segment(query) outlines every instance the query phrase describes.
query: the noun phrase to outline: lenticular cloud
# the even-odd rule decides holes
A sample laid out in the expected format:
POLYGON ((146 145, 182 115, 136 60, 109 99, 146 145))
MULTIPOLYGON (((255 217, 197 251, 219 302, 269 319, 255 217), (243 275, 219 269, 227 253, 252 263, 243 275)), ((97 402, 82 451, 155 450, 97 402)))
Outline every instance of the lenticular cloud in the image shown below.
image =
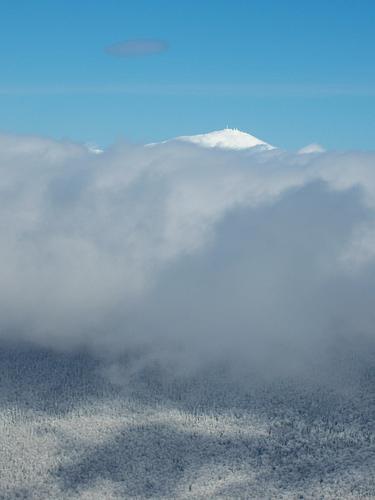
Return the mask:
POLYGON ((40 138, 2 135, 0 139, 0 225, 0 336, 28 340, 58 347, 88 346, 119 350, 137 346, 157 346, 158 351, 181 349, 205 359, 209 356, 240 356, 246 360, 285 359, 330 348, 337 338, 366 338, 374 342, 375 250, 375 154, 358 152, 301 154, 261 148, 234 150, 202 147, 194 142, 172 141, 150 147, 119 144, 100 154, 94 154, 83 146, 40 138))

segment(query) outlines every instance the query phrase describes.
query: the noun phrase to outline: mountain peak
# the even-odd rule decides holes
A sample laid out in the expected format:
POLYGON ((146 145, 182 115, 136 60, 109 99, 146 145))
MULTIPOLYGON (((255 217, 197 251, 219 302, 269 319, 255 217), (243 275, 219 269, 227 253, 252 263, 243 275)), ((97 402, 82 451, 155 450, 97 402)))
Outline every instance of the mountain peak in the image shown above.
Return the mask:
POLYGON ((274 147, 267 143, 249 134, 236 129, 228 128, 208 133, 189 136, 183 136, 177 137, 173 140, 193 143, 203 147, 212 148, 231 149, 238 150, 252 148, 257 146, 267 150, 274 149, 274 147))
POLYGON ((298 150, 298 153, 301 154, 322 153, 326 151, 325 150, 320 144, 314 143, 312 144, 310 144, 298 150))

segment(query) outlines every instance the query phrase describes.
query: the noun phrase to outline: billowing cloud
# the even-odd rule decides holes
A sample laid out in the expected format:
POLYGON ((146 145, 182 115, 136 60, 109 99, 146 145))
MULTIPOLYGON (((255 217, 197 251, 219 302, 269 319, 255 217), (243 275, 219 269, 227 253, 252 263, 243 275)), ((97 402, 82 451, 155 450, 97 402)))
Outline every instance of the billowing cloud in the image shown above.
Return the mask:
POLYGON ((0 335, 61 347, 87 346, 120 352, 129 348, 149 348, 164 357, 179 355, 185 360, 231 357, 256 364, 283 365, 303 364, 317 353, 321 357, 340 339, 365 337, 374 343, 375 249, 375 154, 358 152, 303 155, 279 151, 232 151, 202 148, 193 144, 174 142, 148 147, 119 144, 98 155, 78 145, 33 137, 0 136, 0 335))
POLYGON ((145 55, 154 54, 166 51, 168 48, 168 44, 166 41, 153 39, 135 39, 131 40, 128 40, 121 42, 116 43, 110 46, 106 47, 105 52, 110 55, 118 57, 128 57, 141 56, 145 55))

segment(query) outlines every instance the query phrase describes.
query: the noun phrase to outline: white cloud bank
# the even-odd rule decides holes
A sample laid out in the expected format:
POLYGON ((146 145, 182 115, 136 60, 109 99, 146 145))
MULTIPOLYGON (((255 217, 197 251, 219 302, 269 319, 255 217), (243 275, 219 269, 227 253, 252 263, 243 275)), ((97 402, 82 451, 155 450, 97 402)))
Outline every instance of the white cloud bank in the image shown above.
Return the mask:
POLYGON ((199 358, 231 356, 249 361, 305 359, 331 348, 338 337, 366 337, 373 343, 375 318, 375 153, 348 152, 304 155, 279 151, 230 151, 202 148, 193 144, 172 141, 152 148, 119 144, 97 156, 78 144, 57 142, 45 138, 2 135, 0 139, 0 335, 60 347, 84 346, 119 351, 143 345, 152 346, 163 355, 181 349, 199 358))

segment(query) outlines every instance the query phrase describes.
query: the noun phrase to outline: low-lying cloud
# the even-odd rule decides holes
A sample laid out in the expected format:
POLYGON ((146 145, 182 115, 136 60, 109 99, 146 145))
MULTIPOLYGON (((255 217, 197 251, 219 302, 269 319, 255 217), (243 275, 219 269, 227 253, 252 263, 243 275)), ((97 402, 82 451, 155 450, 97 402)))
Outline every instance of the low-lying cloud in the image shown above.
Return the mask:
POLYGON ((168 44, 166 41, 153 39, 135 39, 131 40, 128 40, 116 43, 110 46, 106 47, 105 52, 110 55, 122 58, 142 56, 147 55, 154 54, 166 51, 168 48, 168 44))
POLYGON ((255 364, 302 364, 311 357, 323 355, 340 338, 365 338, 374 343, 375 251, 375 153, 350 152, 303 155, 279 151, 221 151, 188 144, 171 142, 151 147, 117 144, 100 155, 94 155, 83 146, 41 138, 1 135, 0 140, 0 336, 23 339, 60 348, 73 348, 77 345, 119 353, 131 348, 149 348, 160 360, 180 354, 180 359, 213 360, 225 357, 255 364))

